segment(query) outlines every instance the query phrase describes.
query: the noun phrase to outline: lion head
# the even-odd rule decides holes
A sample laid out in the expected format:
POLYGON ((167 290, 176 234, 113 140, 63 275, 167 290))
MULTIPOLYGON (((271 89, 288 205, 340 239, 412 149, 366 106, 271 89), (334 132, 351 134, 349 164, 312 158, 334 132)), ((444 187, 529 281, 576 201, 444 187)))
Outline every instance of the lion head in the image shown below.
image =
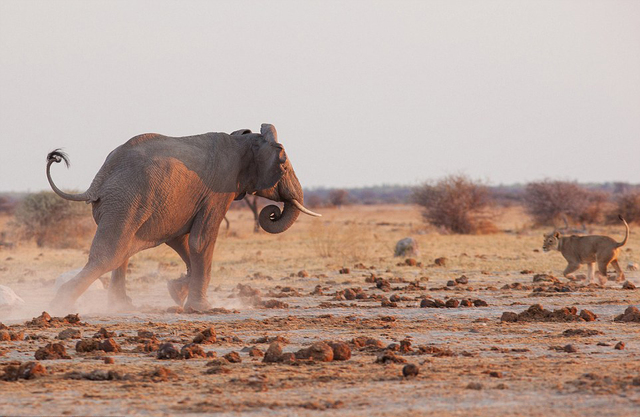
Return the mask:
POLYGON ((548 234, 544 234, 544 240, 543 245, 542 247, 544 252, 547 252, 553 250, 557 250, 558 248, 559 241, 560 237, 560 233, 559 232, 554 230, 554 231, 548 234))

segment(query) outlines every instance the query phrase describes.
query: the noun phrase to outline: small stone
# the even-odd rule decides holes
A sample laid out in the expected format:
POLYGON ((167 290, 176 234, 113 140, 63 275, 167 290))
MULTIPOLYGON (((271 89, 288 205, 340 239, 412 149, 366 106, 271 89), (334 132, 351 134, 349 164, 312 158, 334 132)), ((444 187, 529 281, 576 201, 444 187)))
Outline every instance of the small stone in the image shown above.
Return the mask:
POLYGON ((78 329, 70 328, 62 331, 58 334, 57 339, 63 340, 70 339, 81 339, 82 337, 82 332, 78 329))
POLYGON ((333 353, 333 349, 327 343, 323 342, 315 342, 309 348, 302 349, 295 353, 296 359, 309 359, 320 362, 328 362, 332 361, 334 357, 333 353))
POLYGON ((4 372, 5 371, 4 375, 0 376, 0 380, 9 381, 16 381, 19 379, 33 379, 40 376, 47 374, 47 369, 39 362, 31 361, 29 362, 23 363, 18 366, 14 365, 10 365, 4 368, 4 372))
POLYGON ((489 304, 485 301, 480 299, 477 299, 473 301, 474 306, 477 307, 487 307, 488 305, 489 304))
POLYGON ((364 336, 362 336, 352 339, 351 344, 352 342, 356 349, 372 348, 373 349, 380 349, 384 348, 383 342, 377 339, 364 336))
POLYGON ((412 258, 409 258, 405 259, 405 264, 408 266, 417 266, 418 263, 416 259, 412 258))
POLYGON ((636 288, 636 286, 631 282, 627 280, 622 285, 622 289, 631 290, 635 290, 636 288))
POLYGON ((105 364, 114 364, 115 362, 114 358, 110 357, 104 357, 103 360, 105 364))
POLYGON ((459 302, 455 299, 451 298, 452 299, 448 299, 445 304, 445 307, 450 308, 456 308, 459 306, 459 302))
POLYGON ((296 360, 296 356, 294 353, 290 352, 286 352, 281 355, 280 360, 282 362, 288 364, 294 363, 296 360))
POLYGON ((148 339, 153 339, 155 338, 155 334, 151 331, 145 330, 138 330, 137 334, 139 338, 148 339))
POLYGON ((115 332, 108 331, 104 328, 100 328, 100 330, 92 337, 97 338, 111 338, 115 337, 115 332))
POLYGON ((289 308, 289 307, 288 303, 283 302, 279 300, 273 299, 271 299, 266 301, 262 302, 262 307, 269 309, 284 309, 289 308))
POLYGON ((397 294, 394 294, 390 296, 389 301, 396 303, 397 302, 401 301, 401 296, 397 294))
POLYGON ((344 267, 339 270, 340 275, 341 274, 350 274, 350 269, 348 267, 344 267))
POLYGON ((449 280, 448 282, 447 280, 446 286, 451 287, 453 287, 457 285, 457 283, 453 280, 449 280))
POLYGON ((462 299, 464 300, 460 300, 460 306, 463 307, 472 307, 473 305, 473 304, 470 300, 466 299, 462 299))
POLYGON ((397 307, 397 303, 391 301, 385 298, 381 302, 381 307, 392 308, 393 308, 397 307))
POLYGON ((594 321, 597 319, 597 315, 596 315, 592 312, 588 310, 585 309, 580 312, 580 317, 585 321, 589 322, 594 321))
POLYGON ((180 355, 180 351, 171 343, 163 343, 159 348, 157 354, 157 359, 163 360, 170 359, 177 359, 180 355))
POLYGON ((406 359, 396 355, 393 351, 389 350, 385 350, 385 351, 378 355, 376 359, 375 363, 383 363, 381 364, 395 363, 399 364, 402 363, 406 363, 406 359))
POLYGON ((232 351, 225 355, 224 354, 224 358, 231 363, 241 363, 242 361, 238 352, 232 351))
POLYGON ((503 373, 499 371, 492 371, 489 373, 490 377, 498 378, 502 378, 503 377, 503 373))
POLYGON ((61 343, 50 343, 43 347, 39 348, 35 353, 35 359, 40 360, 68 359, 72 359, 67 355, 65 346, 61 343))
POLYGON ((99 345, 98 349, 107 352, 119 352, 122 350, 121 349, 117 342, 115 342, 112 338, 108 338, 103 340, 99 343, 99 345))
POLYGON ((76 352, 80 353, 91 352, 99 349, 99 343, 97 340, 93 339, 85 339, 77 342, 75 348, 76 352))
POLYGON ((196 335, 193 340, 193 343, 200 344, 211 344, 216 343, 217 340, 216 333, 213 327, 210 327, 203 330, 196 335))
POLYGON ((282 351, 282 343, 275 341, 270 344, 268 349, 263 358, 263 362, 268 363, 275 363, 281 361, 282 351))
POLYGON ((402 339, 404 340, 400 341, 399 352, 406 354, 412 352, 413 350, 411 346, 412 346, 412 344, 411 340, 407 339, 402 339))
POLYGON ((625 343, 621 341, 619 341, 614 347, 614 349, 619 350, 624 350, 625 348, 625 343))
POLYGON ((434 260, 435 265, 439 266, 444 267, 447 265, 448 259, 445 257, 439 257, 434 260))
POLYGON ((416 240, 410 237, 408 237, 398 241, 396 244, 394 254, 395 257, 406 256, 415 256, 419 255, 418 244, 416 240))
POLYGON ((264 354, 260 349, 256 347, 252 347, 249 351, 248 353, 250 357, 263 357, 264 355, 264 354))
POLYGON ((416 377, 419 373, 419 368, 417 365, 413 364, 408 364, 403 367, 402 372, 404 377, 407 378, 416 377))
POLYGON ((391 287, 391 286, 388 280, 382 278, 378 278, 375 282, 376 283, 376 287, 386 292, 390 291, 391 287))
POLYGON ((500 322, 517 322, 518 318, 518 314, 514 312, 503 312, 503 313, 500 320, 502 321, 500 322))
POLYGON ((297 273, 297 275, 298 277, 303 278, 309 277, 309 273, 305 270, 302 270, 297 273))
POLYGON ((466 387, 466 389, 477 390, 481 390, 483 389, 483 385, 481 383, 477 382, 470 382, 466 387))
POLYGON ((351 289, 346 289, 343 295, 346 300, 354 300, 356 297, 356 292, 351 289))
MULTIPOLYGON (((183 346, 180 351, 180 356, 185 359, 191 359, 197 357, 205 357, 206 355, 200 344, 194 343, 190 343, 183 346)), ((173 358, 167 358, 170 359, 175 359, 173 358)))
POLYGON ((462 285, 468 284, 469 280, 468 279, 465 275, 463 275, 458 278, 455 279, 455 281, 459 284, 464 284, 462 285))
POLYGON ((427 299, 422 299, 420 305, 421 308, 438 308, 439 306, 439 304, 435 301, 437 300, 427 299))
POLYGON ((563 351, 567 353, 575 353, 578 351, 576 347, 571 344, 568 344, 563 347, 563 351))
POLYGON ((333 349, 333 361, 342 361, 347 360, 351 358, 351 350, 347 343, 341 342, 328 342, 329 346, 333 349))

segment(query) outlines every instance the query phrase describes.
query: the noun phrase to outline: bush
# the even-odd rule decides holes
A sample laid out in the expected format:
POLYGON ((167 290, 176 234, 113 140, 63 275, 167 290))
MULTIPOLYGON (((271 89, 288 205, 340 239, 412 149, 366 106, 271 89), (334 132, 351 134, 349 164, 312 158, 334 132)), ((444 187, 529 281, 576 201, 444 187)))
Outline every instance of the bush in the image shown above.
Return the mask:
POLYGON ((437 227, 441 227, 451 232, 463 234, 477 234, 495 232, 496 228, 490 219, 488 209, 493 205, 488 188, 479 182, 475 182, 463 175, 451 175, 435 183, 426 183, 418 187, 414 191, 412 198, 414 202, 422 207, 425 221, 437 227))
POLYGON ((607 220, 611 223, 619 223, 618 215, 620 215, 629 223, 635 222, 640 223, 640 190, 631 191, 621 194, 616 197, 614 207, 615 207, 607 217, 607 220))
POLYGON ((524 200, 526 210, 533 218, 537 225, 554 225, 559 223, 563 214, 574 221, 582 223, 597 223, 602 221, 609 201, 608 194, 602 191, 591 191, 574 182, 544 180, 546 181, 529 183, 526 187, 524 200))
POLYGON ((65 200, 51 192, 42 192, 35 194, 30 194, 20 203, 15 212, 15 217, 12 225, 22 239, 29 240, 34 239, 39 247, 47 246, 58 247, 78 247, 79 239, 83 239, 92 234, 95 229, 90 214, 90 207, 85 204, 65 200))
POLYGON ((332 206, 339 207, 348 204, 349 198, 349 192, 344 189, 337 189, 329 191, 329 201, 332 206))

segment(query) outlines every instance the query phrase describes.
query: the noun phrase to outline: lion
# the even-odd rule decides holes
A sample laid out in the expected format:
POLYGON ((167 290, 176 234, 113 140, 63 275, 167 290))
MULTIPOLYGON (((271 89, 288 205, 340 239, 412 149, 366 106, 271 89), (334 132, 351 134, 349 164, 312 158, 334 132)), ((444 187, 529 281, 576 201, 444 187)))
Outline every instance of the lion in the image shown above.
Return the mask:
POLYGON ((563 274, 566 278, 574 279, 572 273, 579 269, 581 264, 587 264, 588 268, 588 278, 590 282, 594 282, 596 275, 603 286, 607 280, 607 267, 610 263, 617 272, 616 281, 623 281, 625 276, 618 263, 619 249, 627 243, 629 235, 629 226, 623 217, 619 215, 619 219, 624 223, 626 230, 625 237, 621 242, 617 242, 610 237, 599 235, 575 236, 563 236, 556 230, 544 236, 543 251, 547 252, 552 250, 556 250, 562 253, 563 257, 567 260, 568 264, 563 274), (598 262, 598 271, 594 271, 594 263, 598 262))

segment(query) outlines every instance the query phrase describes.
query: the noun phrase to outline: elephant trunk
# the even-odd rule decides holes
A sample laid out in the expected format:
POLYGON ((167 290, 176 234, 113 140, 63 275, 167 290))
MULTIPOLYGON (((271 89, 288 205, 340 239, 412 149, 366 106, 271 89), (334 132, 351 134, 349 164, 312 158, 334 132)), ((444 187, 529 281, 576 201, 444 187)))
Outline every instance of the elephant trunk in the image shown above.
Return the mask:
POLYGON ((296 208, 294 204, 289 201, 285 201, 282 213, 278 206, 272 205, 268 205, 261 210, 259 217, 259 224, 266 232, 274 234, 281 233, 290 228, 297 219, 301 212, 296 208))

